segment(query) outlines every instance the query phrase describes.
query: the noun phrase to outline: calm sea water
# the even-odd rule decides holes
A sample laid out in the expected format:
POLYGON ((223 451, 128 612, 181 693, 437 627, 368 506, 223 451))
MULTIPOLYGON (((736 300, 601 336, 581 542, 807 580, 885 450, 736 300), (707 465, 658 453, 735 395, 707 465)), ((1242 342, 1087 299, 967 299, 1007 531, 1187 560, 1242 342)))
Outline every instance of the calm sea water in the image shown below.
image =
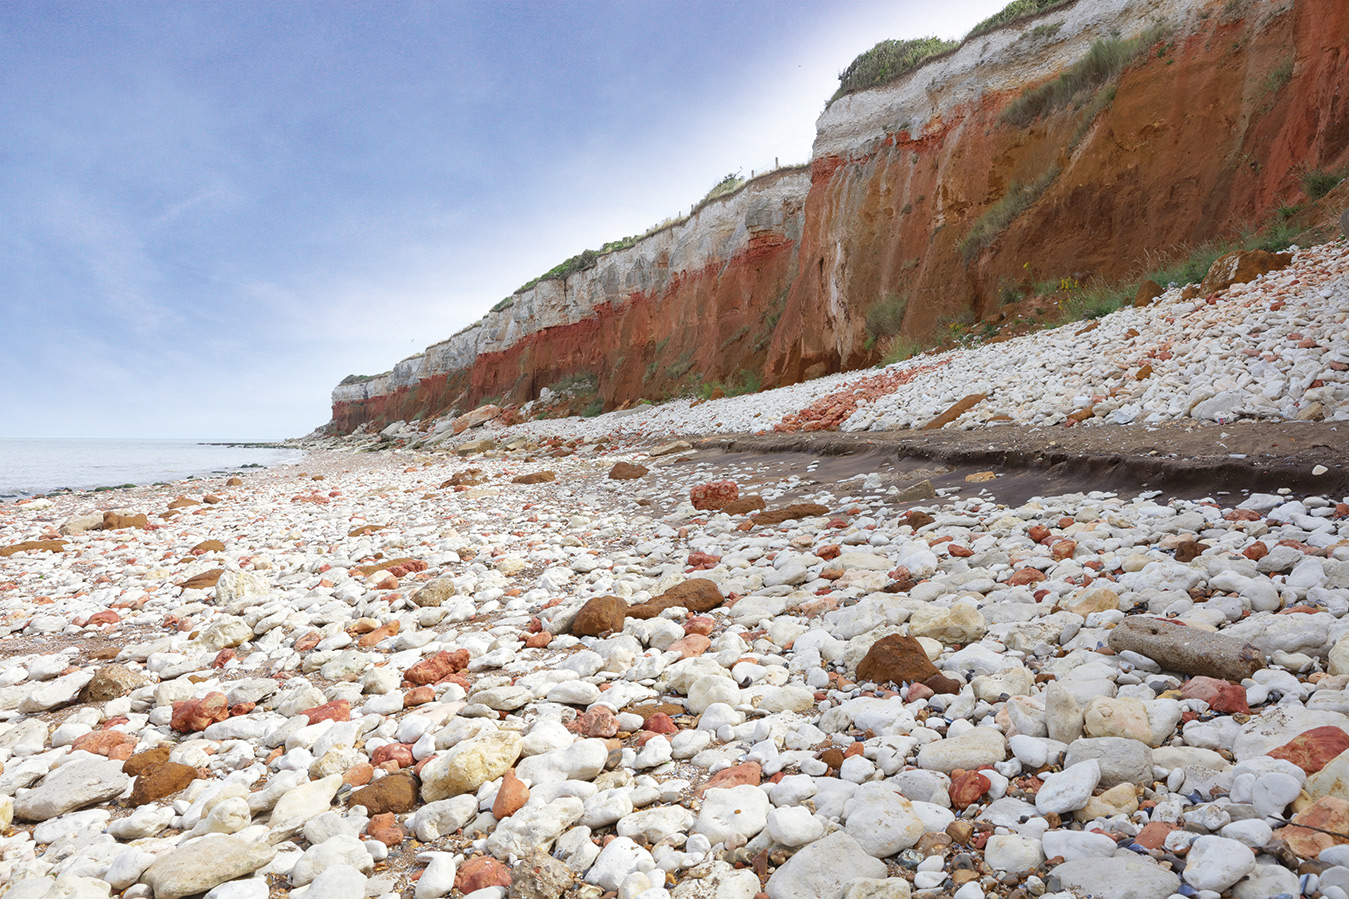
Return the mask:
POLYGON ((9 500, 65 488, 78 489, 128 484, 143 485, 234 471, 249 465, 270 466, 298 461, 304 456, 300 450, 218 446, 188 440, 0 438, 0 500, 9 500))

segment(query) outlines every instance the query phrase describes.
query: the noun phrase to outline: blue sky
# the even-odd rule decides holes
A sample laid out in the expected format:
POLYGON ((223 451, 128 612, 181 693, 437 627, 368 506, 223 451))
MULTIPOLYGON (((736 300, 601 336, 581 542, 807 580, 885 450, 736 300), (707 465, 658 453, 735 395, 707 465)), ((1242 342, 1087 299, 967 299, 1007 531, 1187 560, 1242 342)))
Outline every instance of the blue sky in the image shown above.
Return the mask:
POLYGON ((687 209, 726 173, 808 160, 815 120, 848 61, 883 38, 961 35, 1005 0, 840 2, 264 3, 0 3, 0 379, 0 436, 144 436, 264 439, 301 435, 328 420, 330 389, 348 373, 376 373, 471 322, 521 284, 578 251, 636 232, 687 209))

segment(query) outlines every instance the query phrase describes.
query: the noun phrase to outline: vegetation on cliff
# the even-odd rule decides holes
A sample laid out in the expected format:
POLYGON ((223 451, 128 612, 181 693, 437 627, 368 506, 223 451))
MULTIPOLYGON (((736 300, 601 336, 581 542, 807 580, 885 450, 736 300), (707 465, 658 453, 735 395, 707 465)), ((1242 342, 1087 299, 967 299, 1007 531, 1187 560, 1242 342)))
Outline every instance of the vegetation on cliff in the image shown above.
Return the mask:
POLYGON ((957 46, 958 42, 930 36, 908 40, 888 40, 882 41, 853 60, 839 75, 840 86, 831 98, 830 103, 846 95, 890 82, 915 69, 930 57, 943 53, 957 46))
POLYGON ((1003 9, 974 26, 968 34, 967 39, 996 29, 1009 24, 1067 5, 1074 0, 1012 0, 1003 9))

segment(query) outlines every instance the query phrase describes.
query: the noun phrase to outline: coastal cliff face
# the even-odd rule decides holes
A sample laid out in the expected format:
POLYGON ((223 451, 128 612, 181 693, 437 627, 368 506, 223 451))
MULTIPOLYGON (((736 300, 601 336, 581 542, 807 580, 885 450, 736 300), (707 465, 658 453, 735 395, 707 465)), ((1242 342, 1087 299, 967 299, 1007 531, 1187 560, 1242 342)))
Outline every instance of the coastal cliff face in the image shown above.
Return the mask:
POLYGON ((990 314, 1006 297, 1040 280, 1119 280, 1195 245, 1264 220, 1300 196, 1300 174, 1349 165, 1349 6, 1332 0, 1084 0, 971 39, 892 83, 839 98, 820 116, 811 165, 760 176, 730 196, 706 203, 688 219, 601 258, 595 268, 537 284, 466 330, 372 378, 349 379, 333 391, 333 432, 466 410, 486 399, 520 403, 570 376, 593 376, 605 409, 707 383, 752 379, 771 387, 877 361, 877 345, 866 318, 877 303, 903 310, 901 332, 923 336, 947 319, 990 314), (1022 122, 1007 117, 1008 104, 1080 63, 1101 40, 1133 44, 1121 72, 1077 91, 1071 101, 1022 122))

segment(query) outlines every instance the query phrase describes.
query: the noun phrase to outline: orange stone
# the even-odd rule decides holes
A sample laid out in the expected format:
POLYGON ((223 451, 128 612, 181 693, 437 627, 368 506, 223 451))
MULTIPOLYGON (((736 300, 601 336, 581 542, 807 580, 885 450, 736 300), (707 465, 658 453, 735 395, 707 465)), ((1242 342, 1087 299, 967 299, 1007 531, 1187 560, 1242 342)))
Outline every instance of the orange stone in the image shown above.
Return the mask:
POLYGON ((503 820, 518 811, 529 800, 530 790, 516 775, 514 769, 508 769, 503 776, 502 782, 492 806, 492 814, 499 820, 503 820))

